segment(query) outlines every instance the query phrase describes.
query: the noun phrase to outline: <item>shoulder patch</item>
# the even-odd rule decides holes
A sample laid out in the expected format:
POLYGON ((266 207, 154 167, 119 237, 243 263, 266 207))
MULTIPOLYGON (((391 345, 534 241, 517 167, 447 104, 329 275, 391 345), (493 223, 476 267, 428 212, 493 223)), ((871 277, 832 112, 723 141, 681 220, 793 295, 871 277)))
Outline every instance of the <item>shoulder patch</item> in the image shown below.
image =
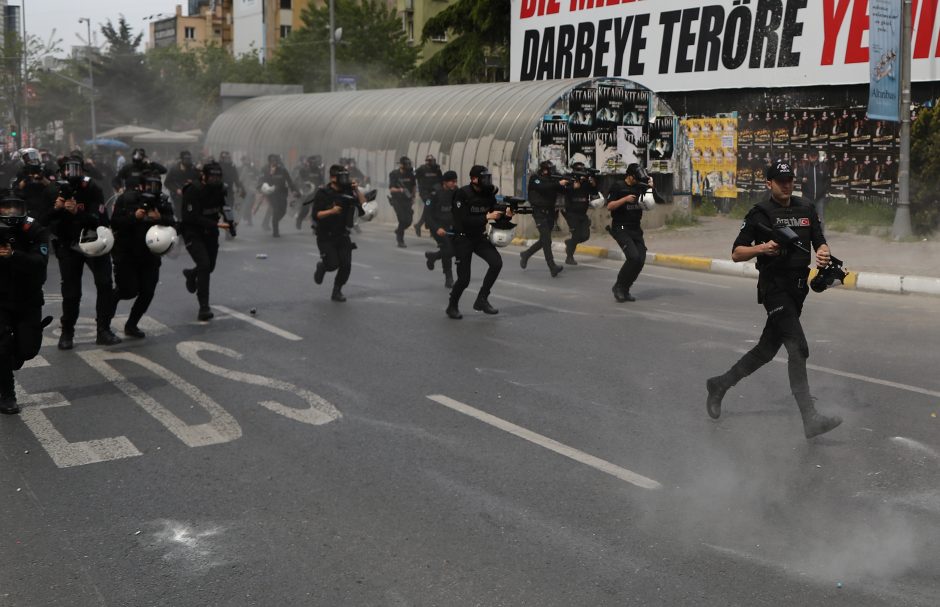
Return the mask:
POLYGON ((44 244, 41 244, 39 248, 40 253, 44 256, 48 256, 48 245, 44 244))
POLYGON ((747 225, 746 219, 744 222, 743 220, 740 229, 740 230, 744 230, 747 225))

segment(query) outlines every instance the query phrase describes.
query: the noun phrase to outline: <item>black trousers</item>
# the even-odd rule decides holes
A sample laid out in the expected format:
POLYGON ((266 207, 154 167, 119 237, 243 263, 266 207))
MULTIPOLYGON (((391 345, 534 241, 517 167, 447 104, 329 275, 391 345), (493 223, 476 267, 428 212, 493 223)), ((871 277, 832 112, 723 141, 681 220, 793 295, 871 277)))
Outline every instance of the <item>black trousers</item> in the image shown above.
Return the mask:
POLYGON ((627 229, 622 226, 611 225, 610 232, 626 257, 625 261, 618 274, 617 282, 624 290, 629 291, 645 265, 647 249, 643 237, 643 231, 627 229))
POLYGON ((423 201, 425 201, 430 197, 430 193, 419 193, 420 201, 418 202, 422 202, 421 207, 421 213, 418 222, 413 226, 420 229, 423 226, 430 228, 427 222, 427 218, 429 210, 429 206, 427 204, 423 204, 423 201))
POLYGON ((42 340, 41 306, 32 306, 28 307, 0 307, 0 392, 7 394, 12 393, 14 389, 14 382, 13 371, 20 369, 26 361, 35 357, 40 351, 42 340))
POLYGON ((395 231, 398 240, 402 240, 406 229, 411 226, 413 219, 413 205, 410 200, 396 199, 393 198, 391 202, 393 208, 396 214, 398 225, 395 231))
POLYGON ((336 236, 317 236, 317 243, 324 269, 328 272, 337 271, 334 281, 334 289, 338 289, 345 285, 351 273, 352 243, 347 234, 336 236))
POLYGON ((148 309, 154 297, 156 287, 159 281, 159 273, 161 265, 161 259, 154 255, 139 256, 128 255, 114 257, 114 275, 115 281, 114 300, 115 312, 119 301, 124 300, 135 299, 128 317, 127 325, 135 327, 148 309))
POLYGON ((477 298, 487 298, 502 268, 502 259, 497 249, 485 235, 471 236, 454 236, 453 241, 457 273, 457 279, 451 292, 450 299, 452 306, 457 304, 463 292, 469 286, 471 275, 471 261, 474 253, 483 259, 489 266, 477 298))
POLYGON ((446 234, 443 236, 439 236, 436 231, 432 231, 432 235, 438 245, 438 250, 431 253, 428 257, 436 261, 441 259, 443 270, 445 276, 452 276, 452 260, 455 254, 452 235, 446 234))
POLYGON ((563 213, 570 230, 571 237, 565 241, 566 247, 566 252, 568 256, 573 255, 578 244, 585 242, 590 238, 590 231, 591 223, 590 219, 586 213, 568 211, 563 213))
POLYGON ((270 197, 268 199, 272 216, 271 219, 272 234, 276 236, 279 235, 279 223, 286 214, 287 208, 287 198, 282 196, 270 197))
POLYGON ((186 248, 195 264, 197 290, 196 295, 201 309, 209 306, 210 275, 215 270, 219 247, 218 240, 219 234, 217 230, 213 232, 184 231, 184 241, 186 248))
POLYGON ((303 222, 306 218, 310 212, 312 208, 312 204, 301 204, 298 210, 296 218, 296 226, 298 229, 301 228, 303 222))
POLYGON ((84 267, 87 265, 93 275, 96 289, 96 322, 98 331, 109 329, 114 310, 112 272, 112 263, 110 254, 98 257, 88 257, 70 247, 61 244, 56 246, 56 255, 59 265, 61 278, 62 310, 61 324, 64 332, 72 332, 79 315, 80 304, 82 296, 82 280, 84 267))
POLYGON ((533 216, 539 235, 538 241, 525 250, 523 254, 528 257, 532 255, 541 248, 547 264, 551 269, 555 265, 553 255, 551 248, 552 242, 552 232, 556 224, 555 209, 548 210, 534 209, 533 216))

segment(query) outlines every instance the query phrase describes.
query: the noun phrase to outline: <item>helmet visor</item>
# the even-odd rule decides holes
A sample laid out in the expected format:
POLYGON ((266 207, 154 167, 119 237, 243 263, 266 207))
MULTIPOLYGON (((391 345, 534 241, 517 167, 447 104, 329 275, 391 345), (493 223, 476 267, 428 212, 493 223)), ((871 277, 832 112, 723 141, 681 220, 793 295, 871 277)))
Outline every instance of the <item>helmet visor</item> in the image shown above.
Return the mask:
POLYGON ((26 203, 24 200, 16 198, 6 198, 0 201, 0 218, 22 218, 26 216, 26 203))

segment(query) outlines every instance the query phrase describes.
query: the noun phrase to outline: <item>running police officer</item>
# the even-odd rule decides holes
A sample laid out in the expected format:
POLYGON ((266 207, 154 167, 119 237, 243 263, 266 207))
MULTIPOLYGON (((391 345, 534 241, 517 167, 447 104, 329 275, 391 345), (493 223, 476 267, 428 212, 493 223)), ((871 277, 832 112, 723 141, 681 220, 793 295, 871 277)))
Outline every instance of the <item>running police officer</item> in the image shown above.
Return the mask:
POLYGON ((315 235, 321 258, 316 267, 314 278, 316 284, 322 284, 326 273, 336 271, 331 299, 338 302, 347 301, 341 290, 350 276, 353 245, 349 235, 356 214, 361 212, 365 197, 358 188, 358 183, 350 179, 348 170, 343 165, 337 164, 329 168, 330 180, 328 185, 317 189, 312 202, 315 235))
POLYGON ((66 159, 63 174, 67 181, 60 183, 53 210, 49 216, 49 226, 54 237, 55 253, 60 267, 62 303, 61 332, 58 348, 66 351, 73 348, 74 328, 78 318, 82 293, 82 278, 86 264, 93 274, 96 291, 96 344, 101 345, 115 345, 122 342, 110 329, 114 307, 113 302, 112 263, 110 252, 113 240, 101 190, 84 172, 84 162, 74 155, 66 159))
MULTIPOLYGON (((425 160, 425 164, 419 166, 415 171, 419 200, 425 202, 429 199, 434 191, 439 189, 442 179, 442 172, 433 155, 428 154, 425 160)), ((429 210, 428 206, 425 204, 422 209, 422 213, 418 222, 414 225, 416 236, 421 237, 421 227, 427 224, 427 214, 429 210)))
MULTIPOLYGON (((180 152, 178 161, 169 170, 165 179, 165 187, 172 201, 174 212, 176 216, 180 216, 182 209, 182 193, 185 186, 191 183, 199 183, 201 179, 201 175, 199 169, 195 166, 191 152, 185 150, 180 152)), ((146 177, 146 176, 141 181, 141 186, 146 177)))
POLYGON ((132 153, 131 162, 127 162, 118 173, 114 181, 114 189, 119 191, 143 182, 143 179, 147 176, 159 176, 167 173, 166 167, 159 163, 151 161, 147 156, 144 148, 135 148, 132 153))
POLYGON ((183 212, 181 224, 182 234, 186 248, 195 264, 195 268, 183 269, 187 291, 196 294, 199 305, 198 320, 203 321, 211 320, 214 316, 209 305, 210 275, 215 269, 219 246, 219 228, 231 230, 233 225, 224 219, 223 210, 226 205, 226 193, 221 166, 216 163, 208 163, 203 166, 201 182, 186 186, 183 191, 183 212))
POLYGON ((459 189, 455 194, 453 211, 454 229, 454 238, 453 243, 457 268, 457 280, 451 292, 446 313, 453 320, 463 318, 458 307, 460 297, 470 282, 471 261, 474 253, 484 259, 489 266, 473 308, 486 314, 497 314, 498 310, 492 307, 488 301, 488 297, 502 267, 502 259, 497 249, 487 237, 485 231, 488 221, 512 216, 512 211, 508 209, 504 212, 496 209, 497 202, 495 197, 497 190, 492 184, 492 176, 486 167, 475 164, 470 171, 470 184, 459 189))
POLYGON ((457 185, 458 175, 454 170, 443 173, 441 183, 434 188, 426 200, 425 209, 426 224, 432 236, 438 244, 438 251, 425 251, 426 263, 429 270, 433 271, 436 260, 441 260, 445 279, 445 288, 453 288, 452 260, 454 256, 454 251, 452 242, 453 230, 453 203, 458 189, 457 185))
POLYGON ((411 160, 406 156, 401 156, 399 163, 399 168, 390 173, 388 182, 390 194, 390 202, 396 214, 398 225, 395 231, 398 248, 405 248, 404 235, 405 231, 411 224, 413 217, 413 205, 417 184, 411 160))
POLYGON ((172 204, 163 193, 160 178, 146 177, 143 184, 125 191, 116 199, 111 218, 115 239, 112 255, 114 262, 114 275, 116 286, 113 297, 115 308, 120 300, 135 299, 124 327, 124 335, 141 339, 146 335, 139 329, 138 324, 152 302, 159 279, 160 256, 152 253, 147 244, 148 230, 154 226, 173 226, 175 222, 172 204))
POLYGON ((842 422, 840 417, 822 415, 816 411, 808 383, 806 363, 809 353, 808 344, 799 319, 808 290, 808 267, 812 260, 810 253, 795 247, 787 247, 775 241, 773 229, 790 228, 799 236, 801 242, 810 244, 815 252, 815 264, 821 268, 829 264, 830 252, 814 207, 811 203, 793 195, 794 175, 789 163, 778 161, 767 169, 767 188, 771 191, 768 199, 758 203, 750 210, 733 245, 732 261, 742 262, 757 258, 758 280, 758 302, 763 304, 767 312, 767 319, 758 343, 725 373, 707 380, 707 412, 714 419, 720 416, 722 399, 727 390, 774 358, 782 344, 787 350, 790 388, 802 416, 805 437, 809 438, 832 430, 842 422))
POLYGON ((563 266, 555 265, 551 247, 552 243, 551 236, 555 226, 556 210, 556 200, 559 195, 565 193, 565 188, 569 182, 565 179, 558 179, 552 176, 555 167, 551 161, 546 160, 540 163, 538 173, 532 176, 528 183, 528 198, 533 210, 533 218, 539 233, 539 240, 520 254, 520 266, 525 270, 529 258, 541 248, 552 277, 554 278, 563 270, 563 266))
POLYGON ((595 177, 588 173, 583 162, 577 162, 572 165, 572 181, 566 192, 566 203, 563 214, 570 230, 571 237, 565 241, 567 265, 577 265, 574 255, 577 245, 589 240, 591 223, 588 213, 590 205, 590 200, 599 194, 595 177))
POLYGON ((52 319, 41 319, 43 300, 42 288, 45 281, 48 258, 48 238, 44 229, 27 216, 25 200, 11 195, 0 198, 0 414, 16 414, 20 412, 15 392, 14 371, 22 368, 24 362, 33 358, 39 353, 42 342, 42 330, 52 319))
POLYGON ((625 261, 619 272, 612 290, 617 302, 632 302, 636 299, 629 291, 644 267, 647 249, 645 244, 641 222, 644 209, 651 209, 653 204, 662 200, 655 191, 652 179, 639 164, 633 163, 628 166, 623 184, 614 184, 608 196, 607 207, 611 215, 610 233, 625 255, 625 261))
MULTIPOLYGON (((291 191, 297 196, 299 193, 287 169, 283 164, 279 155, 271 153, 268 157, 268 166, 259 179, 258 186, 259 191, 266 185, 268 190, 266 194, 269 207, 266 216, 270 214, 272 237, 280 237, 279 228, 279 222, 286 214, 288 202, 288 196, 291 191)), ((265 226, 268 221, 264 221, 265 226)))

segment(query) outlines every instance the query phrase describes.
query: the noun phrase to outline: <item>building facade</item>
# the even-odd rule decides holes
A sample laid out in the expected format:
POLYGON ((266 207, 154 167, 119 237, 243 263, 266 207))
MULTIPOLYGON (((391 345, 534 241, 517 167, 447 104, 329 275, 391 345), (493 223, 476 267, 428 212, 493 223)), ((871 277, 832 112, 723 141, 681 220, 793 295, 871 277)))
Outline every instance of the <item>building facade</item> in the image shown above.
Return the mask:
POLYGON ((421 43, 424 27, 428 20, 435 16, 451 4, 451 0, 395 0, 395 7, 402 20, 402 25, 411 45, 420 47, 421 51, 419 61, 425 61, 444 47, 448 40, 447 35, 429 39, 425 44, 421 43))
POLYGON ((233 49, 232 0, 214 0, 210 2, 196 0, 190 2, 189 7, 191 11, 195 9, 195 13, 184 15, 181 5, 177 5, 175 15, 151 22, 149 48, 157 48, 175 46, 187 50, 203 47, 213 44, 220 45, 231 53, 233 49))

